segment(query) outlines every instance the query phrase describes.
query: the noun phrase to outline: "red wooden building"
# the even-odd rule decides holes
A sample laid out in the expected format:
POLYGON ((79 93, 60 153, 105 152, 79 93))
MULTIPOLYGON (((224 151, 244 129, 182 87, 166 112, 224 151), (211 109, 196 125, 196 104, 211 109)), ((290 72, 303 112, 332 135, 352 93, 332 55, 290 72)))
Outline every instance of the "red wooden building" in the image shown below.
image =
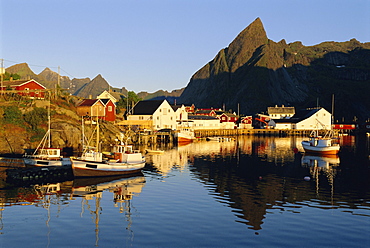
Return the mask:
POLYGON ((116 106, 114 102, 110 99, 100 99, 104 105, 105 107, 105 113, 104 115, 101 119, 108 121, 115 121, 116 117, 116 106))
POLYGON ((28 96, 32 98, 44 98, 45 96, 45 92, 46 88, 35 80, 31 79, 32 80, 18 80, 4 81, 1 88, 1 84, 0 86, 0 90, 5 91, 9 89, 19 91, 18 94, 24 96, 28 96))
POLYGON ((85 99, 77 105, 77 114, 80 116, 98 117, 100 119, 107 121, 115 121, 116 117, 116 107, 113 101, 109 99, 85 99))
POLYGON ((224 122, 232 122, 236 123, 238 120, 238 116, 234 114, 230 113, 223 113, 219 118, 221 123, 224 122))

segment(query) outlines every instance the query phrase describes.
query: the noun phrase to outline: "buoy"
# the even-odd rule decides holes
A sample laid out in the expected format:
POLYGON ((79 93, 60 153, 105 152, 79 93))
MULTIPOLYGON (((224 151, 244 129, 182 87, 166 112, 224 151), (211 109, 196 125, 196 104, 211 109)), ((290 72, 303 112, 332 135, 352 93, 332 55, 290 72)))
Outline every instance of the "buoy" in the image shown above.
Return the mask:
POLYGON ((309 176, 305 176, 304 179, 306 181, 310 181, 310 177, 309 176))

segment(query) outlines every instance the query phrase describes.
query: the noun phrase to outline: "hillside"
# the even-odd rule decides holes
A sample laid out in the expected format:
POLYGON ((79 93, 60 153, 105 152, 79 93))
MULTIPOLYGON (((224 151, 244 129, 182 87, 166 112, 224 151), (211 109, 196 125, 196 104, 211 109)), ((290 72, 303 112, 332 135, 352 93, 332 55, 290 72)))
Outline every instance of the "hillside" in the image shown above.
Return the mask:
POLYGON ((330 111, 332 95, 335 95, 335 119, 350 121, 355 118, 365 119, 370 117, 370 100, 367 96, 370 89, 370 43, 361 43, 354 39, 346 42, 326 42, 313 46, 304 46, 300 41, 288 44, 283 40, 276 42, 268 39, 261 20, 258 18, 245 29, 225 48, 220 50, 213 60, 197 71, 191 78, 179 100, 180 103, 190 104, 194 103, 198 107, 221 107, 225 105, 226 109, 236 110, 239 104, 240 113, 249 114, 266 111, 268 106, 282 105, 293 106, 297 108, 314 107, 318 104, 330 111))
MULTIPOLYGON (((20 99, 17 97, 6 96, 5 98, 0 97, 0 154, 23 154, 26 149, 35 149, 39 144, 42 138, 45 134, 48 128, 47 115, 47 109, 49 105, 49 101, 45 100, 38 100, 20 99), (33 127, 30 122, 38 124, 33 127), (33 117, 27 120, 27 115, 33 117)), ((80 100, 75 97, 69 97, 67 98, 62 97, 51 100, 50 104, 51 122, 51 133, 52 141, 51 146, 57 148, 68 148, 68 151, 81 152, 82 146, 81 142, 82 138, 82 131, 81 118, 76 113, 76 103, 80 100)), ((101 122, 101 134, 102 147, 107 150, 110 150, 110 145, 116 143, 115 139, 119 136, 120 130, 110 122, 101 122)), ((85 125, 84 130, 87 137, 91 137, 93 125, 85 125)))

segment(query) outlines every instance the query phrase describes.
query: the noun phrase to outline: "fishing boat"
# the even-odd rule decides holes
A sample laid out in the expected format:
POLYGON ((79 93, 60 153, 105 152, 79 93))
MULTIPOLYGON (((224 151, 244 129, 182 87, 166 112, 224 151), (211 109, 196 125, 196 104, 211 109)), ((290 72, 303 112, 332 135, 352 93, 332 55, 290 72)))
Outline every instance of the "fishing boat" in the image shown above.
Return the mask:
POLYGON ((194 140, 195 140, 195 135, 193 130, 189 128, 183 128, 181 129, 175 133, 175 136, 177 140, 178 144, 190 143, 191 142, 194 140))
POLYGON ((49 105, 48 114, 48 130, 40 142, 37 148, 30 154, 25 153, 23 157, 25 166, 36 166, 40 167, 47 166, 71 166, 71 160, 68 158, 64 158, 61 154, 61 148, 51 148, 51 130, 50 111, 50 107, 49 105))
POLYGON ((333 142, 332 133, 331 131, 326 132, 324 136, 320 136, 317 131, 313 131, 311 134, 309 139, 301 142, 303 148, 306 153, 320 154, 325 155, 329 155, 338 154, 340 149, 340 145, 336 143, 333 142))
POLYGON ((75 177, 89 177, 110 176, 131 174, 139 172, 145 167, 145 159, 139 151, 133 149, 133 146, 124 144, 121 140, 121 144, 114 146, 111 158, 103 158, 103 153, 99 151, 99 121, 97 121, 96 131, 97 135, 96 147, 91 147, 87 146, 84 150, 81 157, 75 158, 71 158, 72 163, 72 167, 73 173, 75 177))

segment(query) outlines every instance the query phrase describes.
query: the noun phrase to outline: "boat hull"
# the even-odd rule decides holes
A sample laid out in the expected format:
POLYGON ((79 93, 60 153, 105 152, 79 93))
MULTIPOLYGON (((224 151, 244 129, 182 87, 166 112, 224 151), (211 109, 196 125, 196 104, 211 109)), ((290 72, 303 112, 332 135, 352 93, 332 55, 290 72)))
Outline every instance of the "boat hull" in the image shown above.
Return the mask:
POLYGON ((340 147, 339 145, 325 146, 313 146, 308 142, 303 141, 302 144, 302 146, 305 152, 308 153, 314 154, 329 155, 334 155, 339 153, 340 147))
POLYGON ((49 159, 31 158, 24 158, 24 162, 26 166, 35 166, 39 167, 48 166, 71 166, 71 162, 69 158, 53 159, 49 159))
POLYGON ((97 162, 81 160, 76 159, 72 159, 72 167, 73 173, 75 177, 91 177, 108 176, 123 175, 134 174, 140 172, 145 166, 145 161, 138 163, 120 163, 112 162, 114 163, 106 162, 108 163, 102 162, 97 162))

